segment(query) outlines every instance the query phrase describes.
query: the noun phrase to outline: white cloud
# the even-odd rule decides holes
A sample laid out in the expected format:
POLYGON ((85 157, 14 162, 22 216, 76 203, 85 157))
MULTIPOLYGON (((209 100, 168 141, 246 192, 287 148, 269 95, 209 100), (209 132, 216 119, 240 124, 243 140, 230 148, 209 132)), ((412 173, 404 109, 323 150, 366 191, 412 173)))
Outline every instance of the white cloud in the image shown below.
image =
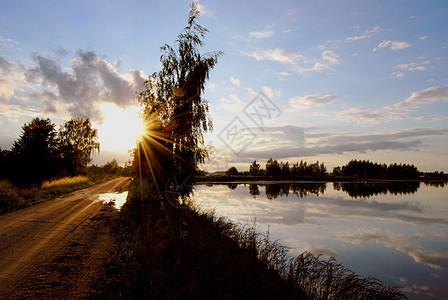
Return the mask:
POLYGON ((12 66, 12 63, 11 63, 1 56, 0 57, 0 73, 8 74, 11 70, 12 66))
POLYGON ((313 95, 308 95, 301 97, 294 97, 289 99, 289 102, 290 108, 288 108, 288 111, 298 111, 314 107, 322 107, 327 105, 335 101, 337 97, 334 95, 327 94, 325 95, 311 94, 313 95))
POLYGON ((251 97, 255 97, 259 94, 257 92, 250 88, 247 88, 248 91, 251 96, 251 97))
POLYGON ((209 84, 208 82, 207 89, 209 90, 213 93, 215 93, 217 90, 219 86, 215 83, 210 82, 209 84))
POLYGON ((294 68, 292 69, 296 72, 300 74, 303 74, 309 72, 321 72, 325 70, 333 71, 335 70, 330 67, 326 63, 320 62, 316 62, 313 66, 306 68, 308 67, 297 66, 294 68))
POLYGON ((438 101, 448 101, 448 87, 443 88, 435 87, 431 87, 424 90, 412 93, 413 94, 404 101, 395 104, 390 106, 386 106, 382 108, 382 110, 389 111, 412 111, 422 106, 434 103, 438 101))
POLYGON ((228 111, 234 112, 238 112, 242 110, 246 105, 246 103, 245 103, 239 99, 238 95, 234 94, 230 94, 228 98, 221 98, 220 101, 219 105, 216 107, 219 109, 224 109, 228 111))
POLYGON ((3 38, 5 37, 0 36, 0 47, 2 47, 4 45, 10 45, 17 46, 21 44, 19 42, 8 38, 3 38))
POLYGON ((390 45, 391 41, 389 41, 383 40, 378 46, 378 48, 384 48, 390 45))
POLYGON ((424 246, 415 241, 413 236, 409 236, 405 234, 393 232, 389 230, 384 230, 377 227, 363 227, 347 233, 338 234, 340 238, 355 244, 361 244, 369 241, 373 241, 386 247, 405 253, 411 257, 417 262, 435 268, 439 269, 448 267, 448 255, 429 249, 425 249, 424 246))
POLYGON ((415 117, 414 120, 421 121, 419 120, 428 121, 440 121, 448 119, 448 116, 443 116, 429 115, 425 115, 427 116, 423 116, 415 117))
POLYGON ((200 15, 205 15, 209 13, 207 9, 206 10, 205 6, 197 2, 196 1, 196 6, 198 10, 200 15))
POLYGON ((287 72, 275 72, 280 76, 288 76, 291 75, 287 72))
POLYGON ((14 85, 10 82, 9 81, 0 79, 0 104, 1 102, 5 103, 8 103, 10 99, 14 94, 14 85))
POLYGON ((270 24, 265 26, 265 29, 259 31, 255 31, 249 32, 249 35, 252 37, 259 39, 263 39, 271 37, 274 35, 274 31, 273 29, 275 26, 275 24, 270 24))
POLYGON ((305 58, 305 56, 279 48, 274 49, 269 49, 267 50, 249 53, 247 55, 254 58, 259 61, 264 60, 276 61, 277 62, 289 65, 290 69, 299 74, 303 74, 309 72, 321 72, 325 70, 334 71, 330 66, 331 65, 339 64, 339 55, 333 51, 329 50, 322 50, 322 60, 315 61, 305 58))
MULTIPOLYGON (((424 90, 412 93, 412 95, 405 100, 397 103, 369 111, 354 108, 342 111, 336 114, 335 119, 348 122, 354 122, 364 124, 376 124, 381 121, 384 122, 396 119, 401 119, 410 117, 411 113, 415 114, 418 113, 418 109, 425 105, 429 105, 439 101, 448 101, 448 87, 442 88, 436 87, 432 87, 424 90)), ((417 119, 422 116, 416 116, 412 119, 417 119)))
POLYGON ((355 41, 359 40, 366 39, 377 33, 381 30, 380 26, 375 26, 370 30, 366 30, 363 34, 359 35, 357 35, 349 37, 346 38, 347 41, 355 41))
MULTIPOLYGON (((397 69, 399 69, 405 71, 411 71, 409 72, 416 71, 422 71, 426 70, 426 65, 430 64, 430 60, 426 60, 422 62, 413 62, 405 64, 400 64, 394 67, 397 69)), ((393 74, 391 75, 397 78, 401 78, 405 76, 405 75, 402 71, 399 71, 392 73, 393 74)))
POLYGON ((272 99, 274 96, 274 91, 271 87, 265 86, 262 87, 262 92, 270 99, 272 99))
POLYGON ((327 61, 329 65, 341 64, 340 63, 338 59, 340 56, 334 52, 330 50, 324 50, 322 53, 322 57, 324 61, 327 61))
POLYGON ((273 36, 274 35, 274 31, 272 30, 264 30, 262 31, 257 31, 249 32, 249 35, 255 38, 262 39, 268 38, 273 36))
POLYGON ((55 58, 42 56, 35 53, 32 58, 33 66, 25 66, 20 62, 7 62, 0 60, 2 72, 6 74, 0 88, 0 99, 6 103, 11 97, 20 102, 27 102, 27 106, 34 107, 44 114, 56 114, 60 117, 68 113, 72 116, 88 116, 94 121, 99 121, 103 118, 99 108, 100 104, 106 102, 113 103, 122 108, 134 103, 134 93, 142 90, 144 80, 141 72, 131 70, 123 74, 119 73, 113 64, 98 56, 92 51, 86 51, 80 49, 76 50, 76 57, 71 60, 69 67, 62 66, 57 57, 63 54, 61 50, 55 51, 55 58))
POLYGON ((398 50, 405 49, 411 47, 411 46, 408 42, 402 41, 393 41, 391 47, 392 50, 398 50))
POLYGON ((396 78, 401 78, 405 76, 405 74, 400 71, 396 71, 398 72, 393 72, 392 75, 393 76, 396 78))
POLYGON ((404 69, 404 70, 409 68, 409 65, 407 64, 401 64, 399 65, 398 65, 394 68, 400 69, 404 69))
POLYGON ((422 71, 427 69, 426 68, 425 66, 415 66, 417 67, 412 67, 408 70, 411 71, 418 70, 422 71))
POLYGON ((377 47, 372 50, 375 51, 376 51, 380 49, 390 47, 390 49, 395 51, 405 49, 411 47, 410 43, 403 41, 398 41, 384 40, 380 43, 379 43, 377 47))
POLYGON ((301 60, 305 58, 303 55, 297 54, 293 52, 290 52, 280 48, 275 48, 277 49, 269 49, 262 52, 255 52, 248 54, 250 56, 254 58, 259 61, 264 60, 270 60, 275 61, 286 64, 292 65, 296 64, 301 60))
POLYGON ((380 113, 370 112, 356 108, 350 108, 352 109, 345 110, 340 112, 336 114, 335 119, 348 122, 363 123, 367 122, 371 124, 375 124, 380 121, 383 117, 380 113))
POLYGON ((231 76, 230 79, 231 83, 236 86, 240 86, 240 80, 237 78, 235 78, 231 76))
POLYGON ((425 40, 430 36, 426 35, 424 36, 419 37, 420 40, 425 40))

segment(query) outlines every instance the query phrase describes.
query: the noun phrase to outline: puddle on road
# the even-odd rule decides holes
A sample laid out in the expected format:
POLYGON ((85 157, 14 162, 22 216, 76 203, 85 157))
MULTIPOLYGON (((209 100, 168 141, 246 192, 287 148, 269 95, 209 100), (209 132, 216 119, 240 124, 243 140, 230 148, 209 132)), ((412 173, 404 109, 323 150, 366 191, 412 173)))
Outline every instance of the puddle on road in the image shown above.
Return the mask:
POLYGON ((104 201, 106 203, 110 203, 108 202, 114 201, 114 207, 119 210, 120 210, 126 201, 128 193, 127 190, 126 192, 118 193, 107 193, 101 194, 99 195, 99 199, 100 201, 104 201))

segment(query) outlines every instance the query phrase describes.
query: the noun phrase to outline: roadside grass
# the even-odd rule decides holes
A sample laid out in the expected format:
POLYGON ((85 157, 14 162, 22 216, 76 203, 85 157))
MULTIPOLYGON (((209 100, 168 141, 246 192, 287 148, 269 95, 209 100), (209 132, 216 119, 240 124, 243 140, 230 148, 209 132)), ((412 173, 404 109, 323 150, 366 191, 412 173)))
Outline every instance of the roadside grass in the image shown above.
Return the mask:
POLYGON ((96 176, 94 177, 80 176, 68 177, 44 182, 41 188, 34 187, 26 188, 18 188, 14 186, 7 180, 0 180, 0 215, 12 211, 20 209, 46 201, 54 198, 63 196, 71 193, 71 192, 89 187, 104 181, 115 177, 117 176, 96 176))
POLYGON ((46 181, 42 184, 42 188, 44 189, 54 187, 72 185, 88 182, 90 180, 89 177, 80 175, 78 176, 70 177, 66 177, 50 181, 46 181))
POLYGON ((117 242, 108 262, 108 282, 104 290, 105 297, 115 299, 179 299, 330 299, 407 299, 394 287, 387 287, 373 277, 362 278, 336 262, 334 258, 326 260, 307 252, 295 258, 289 256, 288 249, 277 242, 270 239, 269 233, 263 234, 257 231, 255 226, 235 224, 217 216, 212 212, 202 211, 190 205, 181 206, 181 209, 165 204, 152 186, 146 181, 140 185, 137 179, 131 183, 127 201, 120 212, 120 224, 117 228, 117 242))

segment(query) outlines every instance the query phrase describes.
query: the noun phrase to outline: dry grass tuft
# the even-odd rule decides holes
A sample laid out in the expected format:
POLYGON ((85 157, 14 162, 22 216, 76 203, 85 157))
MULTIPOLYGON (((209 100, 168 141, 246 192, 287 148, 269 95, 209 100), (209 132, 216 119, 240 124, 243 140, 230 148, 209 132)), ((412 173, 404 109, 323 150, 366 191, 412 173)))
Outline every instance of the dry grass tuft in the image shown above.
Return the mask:
POLYGON ((63 186, 72 185, 88 182, 89 180, 90 179, 86 176, 76 176, 74 177, 66 177, 55 180, 50 181, 46 181, 42 184, 42 188, 47 188, 63 186))

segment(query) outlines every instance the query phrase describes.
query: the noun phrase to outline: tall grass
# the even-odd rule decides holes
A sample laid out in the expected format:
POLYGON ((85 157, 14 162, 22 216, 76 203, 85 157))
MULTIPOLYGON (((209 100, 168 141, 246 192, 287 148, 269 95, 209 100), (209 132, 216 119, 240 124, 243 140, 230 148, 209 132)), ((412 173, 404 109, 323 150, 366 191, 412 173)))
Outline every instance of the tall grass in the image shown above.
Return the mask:
POLYGON ((51 181, 45 181, 40 189, 36 187, 24 188, 18 188, 14 186, 7 180, 0 180, 0 214, 20 209, 51 199, 68 194, 76 190, 83 189, 103 181, 109 178, 108 176, 97 176, 93 178, 85 176, 77 176, 75 177, 66 177, 51 181))
POLYGON ((394 286, 391 287, 383 285, 382 281, 370 276, 365 278, 358 275, 348 268, 337 262, 334 257, 325 260, 319 255, 314 255, 309 252, 305 252, 295 258, 288 255, 288 248, 275 241, 270 240, 269 232, 264 234, 257 231, 255 225, 251 226, 243 226, 239 224, 235 224, 225 219, 219 218, 217 220, 213 213, 206 212, 201 215, 213 220, 213 226, 218 227, 221 234, 227 236, 238 243, 242 249, 246 249, 255 255, 257 259, 265 265, 268 269, 278 273, 282 279, 288 282, 288 286, 303 293, 310 299, 406 299, 405 295, 399 291, 398 287, 394 286))
POLYGON ((78 175, 80 176, 70 177, 66 177, 54 180, 46 181, 42 184, 42 188, 45 189, 53 187, 63 186, 74 185, 87 182, 91 179, 88 178, 90 177, 78 175))
POLYGON ((145 298, 190 299, 194 298, 221 299, 349 299, 407 299, 394 287, 386 287, 378 280, 371 277, 365 278, 360 277, 347 268, 337 263, 335 259, 324 260, 307 252, 295 258, 289 256, 288 249, 277 242, 270 239, 269 232, 262 234, 254 226, 235 224, 223 218, 219 218, 212 212, 201 211, 189 205, 179 209, 163 203, 153 188, 146 181, 139 187, 138 180, 134 180, 130 188, 128 199, 120 214, 121 224, 117 231, 118 240, 109 265, 109 283, 106 289, 106 296, 112 298, 140 299, 145 298))
POLYGON ((323 260, 309 252, 305 252, 295 258, 290 260, 287 269, 287 280, 302 289, 310 299, 406 299, 406 296, 399 291, 397 287, 384 286, 381 281, 371 276, 364 278, 356 274, 351 270, 338 263, 334 257, 327 260, 323 260))

